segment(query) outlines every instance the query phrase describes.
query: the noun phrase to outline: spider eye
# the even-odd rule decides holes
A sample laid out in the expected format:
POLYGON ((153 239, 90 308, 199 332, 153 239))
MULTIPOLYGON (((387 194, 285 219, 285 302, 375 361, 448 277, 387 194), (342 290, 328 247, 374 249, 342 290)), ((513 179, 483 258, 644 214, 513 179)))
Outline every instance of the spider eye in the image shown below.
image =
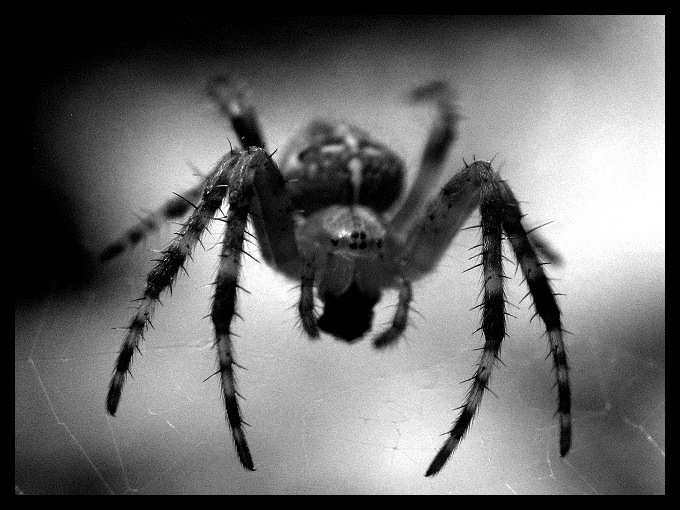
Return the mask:
POLYGON ((383 239, 379 237, 375 238, 370 237, 365 231, 354 231, 347 235, 341 235, 338 237, 334 237, 330 239, 330 243, 335 249, 340 247, 344 249, 355 250, 360 250, 381 249, 383 245, 383 239))

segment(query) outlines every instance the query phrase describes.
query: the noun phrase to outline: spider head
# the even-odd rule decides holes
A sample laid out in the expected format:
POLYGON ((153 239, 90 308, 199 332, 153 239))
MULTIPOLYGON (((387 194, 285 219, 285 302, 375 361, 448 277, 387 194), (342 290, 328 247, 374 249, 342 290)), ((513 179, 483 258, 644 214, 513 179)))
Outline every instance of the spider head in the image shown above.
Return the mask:
POLYGON ((324 310, 318 321, 319 328, 343 340, 350 342, 362 337, 371 327, 374 314, 373 309, 380 298, 381 290, 389 278, 383 265, 383 251, 387 232, 382 222, 381 217, 368 208, 361 206, 331 206, 312 215, 298 227, 298 244, 306 257, 314 261, 318 297, 324 304, 324 310))

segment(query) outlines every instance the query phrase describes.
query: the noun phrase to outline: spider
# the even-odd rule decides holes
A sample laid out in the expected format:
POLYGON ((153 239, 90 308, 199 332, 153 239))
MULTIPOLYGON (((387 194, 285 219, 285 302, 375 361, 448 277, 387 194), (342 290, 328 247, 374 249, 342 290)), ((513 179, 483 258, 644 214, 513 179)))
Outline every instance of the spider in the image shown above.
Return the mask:
POLYGON ((277 164, 265 150, 264 137, 247 89, 226 76, 211 80, 207 92, 231 122, 243 148, 231 150, 223 156, 199 186, 167 202, 107 248, 100 258, 108 260, 140 241, 164 219, 189 216, 147 277, 146 287, 126 331, 114 370, 105 404, 112 417, 117 410, 126 376, 162 291, 170 288, 213 218, 225 225, 210 317, 214 325, 218 370, 227 418, 241 465, 250 471, 255 469, 244 431, 236 386, 232 322, 236 313, 240 267, 246 235, 256 237, 263 259, 278 271, 300 283, 298 310, 301 326, 310 338, 319 338, 321 330, 349 343, 360 339, 371 329, 375 306, 386 288, 398 290, 398 303, 390 326, 373 338, 373 345, 379 350, 395 344, 406 329, 412 300, 412 283, 435 269, 451 242, 473 212, 480 209, 480 253, 483 287, 481 327, 485 342, 466 397, 444 443, 426 471, 426 477, 438 473, 463 439, 480 405, 506 333, 506 320, 502 242, 508 239, 534 302, 535 311, 544 323, 556 375, 561 456, 566 455, 571 446, 570 387, 560 310, 542 265, 559 258, 546 242, 523 226, 520 205, 507 183, 492 169, 491 162, 474 159, 438 189, 437 180, 444 170, 446 156, 457 135, 459 116, 454 94, 444 81, 431 82, 413 89, 408 97, 414 102, 433 104, 436 114, 414 183, 398 205, 404 188, 405 165, 397 154, 356 126, 316 119, 291 142, 277 164), (217 214, 224 200, 228 205, 227 213, 217 214), (321 315, 316 311, 315 298, 323 304, 321 315), (250 220, 255 235, 246 228, 250 220))

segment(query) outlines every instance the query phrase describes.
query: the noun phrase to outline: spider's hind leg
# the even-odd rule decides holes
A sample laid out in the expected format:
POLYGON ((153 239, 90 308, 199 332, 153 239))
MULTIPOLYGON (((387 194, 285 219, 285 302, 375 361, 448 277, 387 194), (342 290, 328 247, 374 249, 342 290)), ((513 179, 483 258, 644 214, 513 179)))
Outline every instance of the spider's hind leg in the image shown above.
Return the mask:
POLYGON ((535 241, 524 228, 521 222, 522 215, 518 201, 507 184, 501 181, 500 187, 505 203, 505 212, 503 220, 503 228, 511 244, 518 263, 522 269, 536 313, 545 324, 550 353, 552 357, 556 376, 556 385, 558 392, 558 414, 560 421, 560 454, 564 457, 571 447, 571 395, 566 351, 563 339, 563 329, 561 319, 561 313, 556 301, 554 292, 539 257, 545 251, 535 248, 535 241))
MULTIPOLYGON (((246 86, 231 77, 216 77, 208 83, 207 94, 217 105, 222 113, 229 118, 233 128, 243 148, 251 146, 264 147, 265 142, 264 137, 255 109, 250 102, 246 86)), ((139 222, 117 239, 106 246, 99 256, 101 262, 105 262, 116 257, 140 243, 153 232, 159 230, 163 222, 172 219, 185 217, 192 207, 199 199, 204 186, 202 183, 170 199, 157 210, 151 212, 140 218, 139 222)))
POLYGON ((419 104, 426 103, 432 104, 435 108, 436 115, 425 145, 417 175, 409 191, 402 204, 395 214, 391 222, 393 230, 399 233, 404 233, 408 231, 414 220, 418 216, 429 197, 432 189, 436 187, 443 170, 449 150, 458 137, 458 127, 461 118, 458 112, 455 93, 446 83, 439 80, 421 85, 410 92, 408 98, 410 102, 419 104))
POLYGON ((264 148, 265 140, 255 109, 249 99, 250 94, 246 86, 234 77, 230 76, 219 76, 212 79, 208 85, 207 94, 216 104, 220 110, 230 121, 243 148, 253 146, 264 148))
POLYGON ((106 246, 99 256, 101 262, 106 262, 120 255, 140 243, 152 233, 159 230, 164 221, 181 218, 186 216, 199 200, 205 183, 204 181, 181 194, 177 194, 156 210, 148 213, 144 216, 139 218, 139 222, 117 239, 106 246))

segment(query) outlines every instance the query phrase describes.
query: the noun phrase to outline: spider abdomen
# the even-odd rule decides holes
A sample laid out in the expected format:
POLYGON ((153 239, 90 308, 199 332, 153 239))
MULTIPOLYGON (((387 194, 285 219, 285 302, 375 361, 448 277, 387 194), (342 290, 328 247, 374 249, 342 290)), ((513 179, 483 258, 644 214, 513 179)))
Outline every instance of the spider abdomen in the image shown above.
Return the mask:
POLYGON ((401 195, 404 184, 404 164, 397 154, 373 139, 364 131, 349 125, 324 121, 316 121, 294 139, 283 158, 281 168, 287 182, 294 206, 306 216, 331 205, 361 205, 378 212, 384 212, 392 206, 401 195))

